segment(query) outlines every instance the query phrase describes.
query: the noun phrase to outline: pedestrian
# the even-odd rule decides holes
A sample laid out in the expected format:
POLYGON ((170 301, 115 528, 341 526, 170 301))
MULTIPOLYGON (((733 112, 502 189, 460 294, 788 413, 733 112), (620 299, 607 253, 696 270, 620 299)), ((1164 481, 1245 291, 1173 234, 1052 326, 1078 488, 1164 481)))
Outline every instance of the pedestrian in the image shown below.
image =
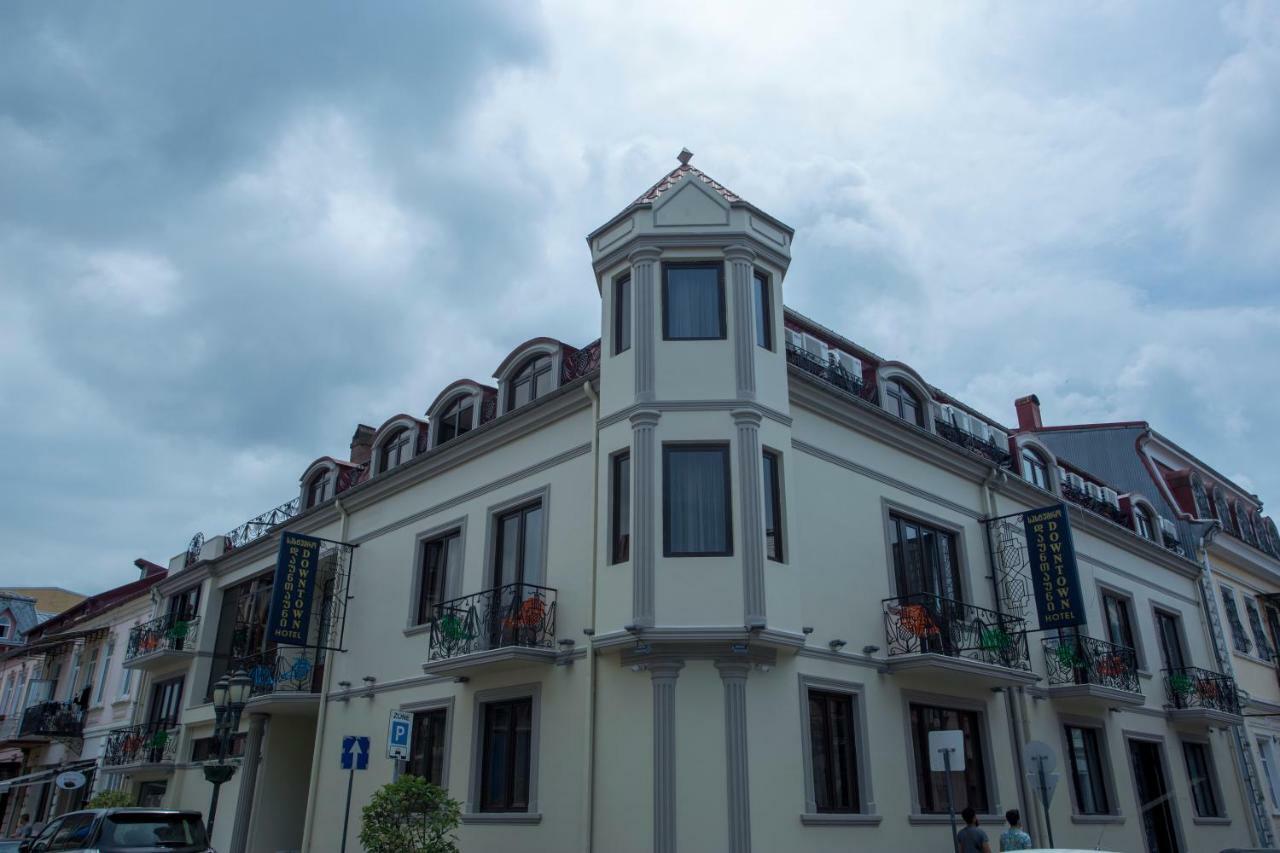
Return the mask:
POLYGON ((1028 850, 1032 848, 1032 841, 1029 835, 1020 826, 1020 812, 1016 809, 1009 809, 1005 815, 1009 828, 1000 835, 999 848, 1002 853, 1009 851, 1017 851, 1028 850))
POLYGON ((978 827, 978 822, 975 810, 971 806, 966 806, 961 813, 966 826, 956 834, 956 843, 957 853, 991 853, 988 837, 984 831, 978 827))
POLYGON ((15 837, 20 838, 24 838, 29 837, 30 821, 30 815, 24 812, 20 817, 16 829, 15 837))

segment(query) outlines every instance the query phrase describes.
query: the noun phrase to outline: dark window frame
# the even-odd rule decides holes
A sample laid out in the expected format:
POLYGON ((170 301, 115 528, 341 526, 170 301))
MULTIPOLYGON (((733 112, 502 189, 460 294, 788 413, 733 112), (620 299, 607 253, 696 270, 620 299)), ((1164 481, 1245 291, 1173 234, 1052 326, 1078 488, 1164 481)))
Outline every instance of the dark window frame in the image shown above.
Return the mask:
POLYGON ((663 484, 662 488, 663 518, 663 556, 672 558, 699 557, 732 557, 734 552, 733 531, 732 479, 729 442, 676 441, 664 443, 662 447, 663 484), (724 528, 726 551, 673 551, 671 544, 671 455, 687 451, 706 451, 717 450, 723 458, 723 489, 725 512, 725 524, 724 528))
POLYGON ((926 428, 927 419, 927 403, 911 386, 900 377, 894 376, 885 380, 885 395, 888 400, 893 401, 889 411, 900 419, 913 424, 921 428, 926 428), (917 411, 917 416, 914 420, 906 416, 903 403, 904 399, 910 399, 917 411))
POLYGON ((1189 792, 1195 814, 1200 818, 1224 818, 1226 815, 1218 788, 1210 744, 1204 741, 1183 739, 1182 744, 1183 750, 1184 768, 1187 772, 1189 792), (1192 752, 1198 753, 1199 759, 1203 761, 1202 778, 1196 779, 1192 758, 1192 752))
POLYGON ((531 695, 484 702, 481 707, 481 712, 479 792, 477 798, 478 811, 488 813, 498 812, 517 813, 529 811, 532 799, 532 757, 537 733, 534 729, 535 724, 534 699, 531 695), (503 707, 508 709, 507 743, 502 770, 509 774, 503 783, 505 797, 500 802, 488 799, 491 776, 494 766, 490 759, 494 732, 491 726, 491 714, 503 707), (529 722, 529 743, 522 766, 518 754, 518 721, 517 706, 526 706, 529 722), (515 797, 515 787, 520 773, 524 775, 525 800, 522 805, 515 797))
POLYGON ((666 262, 662 264, 662 329, 664 341, 707 341, 727 339, 727 327, 724 262, 710 261, 666 262), (669 326, 669 286, 668 271, 672 269, 715 269, 717 277, 719 325, 719 335, 709 336, 671 337, 669 326))
POLYGON ((809 742, 811 783, 813 788, 815 812, 819 813, 840 814, 862 814, 864 804, 859 775, 858 753, 864 746, 859 740, 857 697, 853 693, 809 687, 806 691, 809 720, 809 742), (834 726, 832 710, 835 705, 842 705, 846 714, 847 736, 846 749, 840 750, 833 737, 834 726), (844 777, 845 797, 839 802, 834 802, 837 798, 835 771, 844 777), (814 706, 815 699, 820 700, 822 732, 815 731, 814 706), (828 771, 823 779, 821 767, 828 771), (823 753, 821 763, 818 754, 820 749, 823 753))
POLYGON ((1153 611, 1155 624, 1162 662, 1165 668, 1175 670, 1183 669, 1189 666, 1188 660, 1187 645, 1184 638, 1181 614, 1161 607, 1154 607, 1153 611), (1164 625, 1169 625, 1172 634, 1165 633, 1164 625), (1170 652, 1176 653, 1177 661, 1172 660, 1170 652), (1174 644, 1171 650, 1166 640, 1171 640, 1174 644))
POLYGON ((769 351, 774 351, 773 315, 772 306, 772 281, 770 275, 756 268, 753 272, 752 292, 754 335, 756 345, 769 351))
POLYGON ((418 776, 435 785, 442 786, 446 775, 449 755, 449 707, 442 706, 413 712, 411 728, 410 757, 404 764, 405 774, 418 776), (425 734, 429 742, 424 746, 420 744, 420 737, 425 734), (434 742, 438 736, 440 743, 434 742))
POLYGON ((511 584, 540 585, 544 582, 547 569, 545 563, 548 529, 548 520, 546 514, 546 502, 542 496, 503 508, 491 514, 493 545, 489 570, 491 582, 488 589, 498 589, 511 584), (504 522, 513 517, 519 517, 516 546, 518 579, 508 580, 502 583, 502 563, 505 543, 504 522), (539 577, 532 581, 527 574, 529 567, 527 563, 528 551, 527 546, 530 524, 528 515, 536 509, 542 513, 537 523, 541 526, 540 535, 542 551, 537 557, 539 577))
POLYGON ((963 603, 968 598, 965 586, 965 567, 962 561, 963 549, 960 532, 892 510, 887 514, 893 588, 897 598, 918 594, 933 595, 963 603), (910 589, 906 545, 911 540, 905 535, 907 527, 914 527, 919 533, 916 541, 920 541, 922 580, 926 574, 934 583, 934 589, 910 589), (951 581, 954 587, 954 594, 948 595, 944 589, 940 588, 938 582, 944 580, 941 573, 944 569, 940 553, 935 545, 932 555, 925 553, 925 534, 932 535, 935 543, 947 541, 952 574, 951 581), (925 565, 929 556, 933 556, 932 565, 925 565))
POLYGON ((429 623, 434 616, 434 607, 446 600, 449 590, 449 574, 452 567, 448 563, 450 541, 457 539, 461 547, 462 527, 454 527, 421 540, 417 570, 417 600, 415 605, 416 619, 415 625, 424 625, 429 623), (433 553, 442 554, 445 562, 439 569, 438 587, 439 597, 428 608, 428 561, 433 553))
POLYGON ((322 504, 327 499, 326 495, 332 473, 329 469, 322 469, 314 474, 307 482, 306 505, 308 509, 322 504))
POLYGON ((625 449, 610 455, 610 509, 609 558, 611 566, 626 562, 630 559, 631 529, 631 456, 630 449, 625 449), (622 481, 622 468, 625 464, 625 487, 622 481))
POLYGON ((379 445, 378 452, 379 474, 397 467, 410 459, 412 455, 411 440, 411 430, 406 426, 398 426, 379 445), (395 457, 394 462, 392 458, 393 453, 395 457))
POLYGON ((1063 725, 1066 763, 1072 789, 1075 815, 1114 815, 1113 799, 1108 776, 1108 769, 1105 765, 1108 752, 1105 746, 1105 733, 1102 727, 1068 722, 1063 725), (1090 783, 1088 793, 1094 805, 1090 807, 1086 805, 1084 782, 1075 749, 1076 745, 1072 736, 1073 731, 1081 734, 1080 742, 1086 753, 1083 759, 1085 765, 1084 770, 1090 783))
POLYGON ((1046 490, 1050 490, 1049 467, 1040 453, 1036 449, 1029 447, 1023 447, 1020 454, 1023 468, 1023 479, 1032 484, 1046 490))
POLYGON ((1102 599, 1101 605, 1103 620, 1107 633, 1107 638, 1112 644, 1132 648, 1136 651, 1137 634, 1134 628, 1134 617, 1132 600, 1128 595, 1104 588, 1100 591, 1102 599), (1116 624, 1113 625, 1109 608, 1109 602, 1115 602, 1116 624), (1113 628, 1117 630, 1126 636, 1117 636, 1113 628))
POLYGON ((763 490, 765 525, 765 554, 767 559, 785 564, 786 542, 783 503, 783 466, 781 453, 765 447, 762 451, 763 490), (772 529, 773 536, 772 549, 769 536, 772 529))
POLYGON ((442 409, 441 413, 433 419, 436 423, 435 438, 435 447, 457 438, 475 428, 476 396, 469 392, 463 392, 452 397, 442 409), (446 437, 442 435, 446 425, 453 431, 446 437), (462 426, 462 419, 465 414, 466 426, 462 426))
POLYGON ((554 375, 555 359, 553 354, 548 352, 538 352, 531 355, 522 361, 519 367, 511 373, 507 383, 506 395, 507 409, 509 413, 532 403, 555 390, 555 379, 554 375), (527 383, 531 387, 529 400, 516 404, 516 397, 519 387, 527 383), (544 376, 549 377, 549 387, 539 393, 539 380, 544 376), (546 365, 541 364, 544 360, 546 365))
POLYGON ((632 345, 632 328, 633 316, 632 279, 629 271, 615 277, 613 281, 612 301, 613 313, 613 355, 618 355, 630 349, 632 345))
MULTIPOLYGON (((928 753, 928 732, 935 730, 928 727, 924 712, 937 711, 972 717, 973 761, 966 757, 966 768, 964 772, 967 788, 970 774, 975 774, 973 788, 980 793, 982 801, 978 803, 968 802, 980 814, 989 814, 992 801, 991 774, 987 762, 987 734, 985 713, 973 708, 938 705, 929 700, 908 701, 907 724, 910 734, 913 768, 913 783, 916 796, 916 805, 921 814, 946 814, 946 802, 933 802, 932 775, 928 753), (921 712, 913 717, 915 708, 921 712)), ((961 803, 969 798, 964 789, 954 792, 961 803)))

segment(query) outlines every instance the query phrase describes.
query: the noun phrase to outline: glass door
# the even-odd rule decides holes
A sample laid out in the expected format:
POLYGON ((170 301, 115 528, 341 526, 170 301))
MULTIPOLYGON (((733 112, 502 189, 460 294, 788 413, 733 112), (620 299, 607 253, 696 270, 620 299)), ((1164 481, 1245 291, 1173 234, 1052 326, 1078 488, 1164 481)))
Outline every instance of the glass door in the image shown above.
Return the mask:
POLYGON ((1130 756, 1147 853, 1180 853, 1176 829, 1176 822, 1170 794, 1164 772, 1162 749, 1159 743, 1132 739, 1129 743, 1130 756))
POLYGON ((1183 670, 1187 665, 1181 638, 1179 618, 1175 615, 1158 609, 1155 613, 1156 626, 1160 642, 1162 658, 1165 667, 1170 670, 1183 670))
POLYGON ((498 518, 493 584, 485 602, 491 647, 521 644, 521 637, 540 626, 545 608, 540 589, 532 584, 542 581, 543 574, 543 509, 539 501, 505 513, 498 518))

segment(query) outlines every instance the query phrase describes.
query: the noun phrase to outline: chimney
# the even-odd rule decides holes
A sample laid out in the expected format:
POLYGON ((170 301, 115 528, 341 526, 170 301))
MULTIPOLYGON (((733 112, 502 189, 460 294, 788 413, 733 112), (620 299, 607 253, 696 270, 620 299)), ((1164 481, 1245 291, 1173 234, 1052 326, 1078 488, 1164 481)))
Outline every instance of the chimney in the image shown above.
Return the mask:
POLYGON ((373 442, 376 432, 375 428, 359 423, 351 440, 349 460, 354 464, 361 465, 369 462, 372 452, 373 442))
POLYGON ((1015 400, 1015 408, 1017 415, 1019 431, 1037 431, 1043 428, 1040 410, 1040 402, 1036 394, 1032 394, 1015 400))

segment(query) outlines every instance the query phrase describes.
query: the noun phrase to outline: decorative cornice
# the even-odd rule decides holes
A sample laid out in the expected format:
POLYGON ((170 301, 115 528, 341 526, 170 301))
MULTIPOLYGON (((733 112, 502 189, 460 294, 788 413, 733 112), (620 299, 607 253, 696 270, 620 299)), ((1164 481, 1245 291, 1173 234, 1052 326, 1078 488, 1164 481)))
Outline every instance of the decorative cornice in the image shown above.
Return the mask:
POLYGON ((651 410, 661 412, 705 411, 731 411, 743 409, 749 409, 759 413, 764 417, 788 427, 792 425, 792 417, 770 407, 746 399, 706 399, 704 400, 683 400, 649 401, 631 405, 602 417, 597 422, 598 428, 602 429, 627 419, 639 410, 651 410))
POLYGON ((670 234, 636 233, 622 240, 610 251, 592 263, 599 284, 600 276, 604 271, 630 259, 635 252, 642 249, 652 249, 658 251, 665 249, 702 248, 722 252, 728 247, 744 244, 758 256, 784 271, 789 266, 790 258, 766 242, 743 230, 701 232, 694 234, 670 234))

